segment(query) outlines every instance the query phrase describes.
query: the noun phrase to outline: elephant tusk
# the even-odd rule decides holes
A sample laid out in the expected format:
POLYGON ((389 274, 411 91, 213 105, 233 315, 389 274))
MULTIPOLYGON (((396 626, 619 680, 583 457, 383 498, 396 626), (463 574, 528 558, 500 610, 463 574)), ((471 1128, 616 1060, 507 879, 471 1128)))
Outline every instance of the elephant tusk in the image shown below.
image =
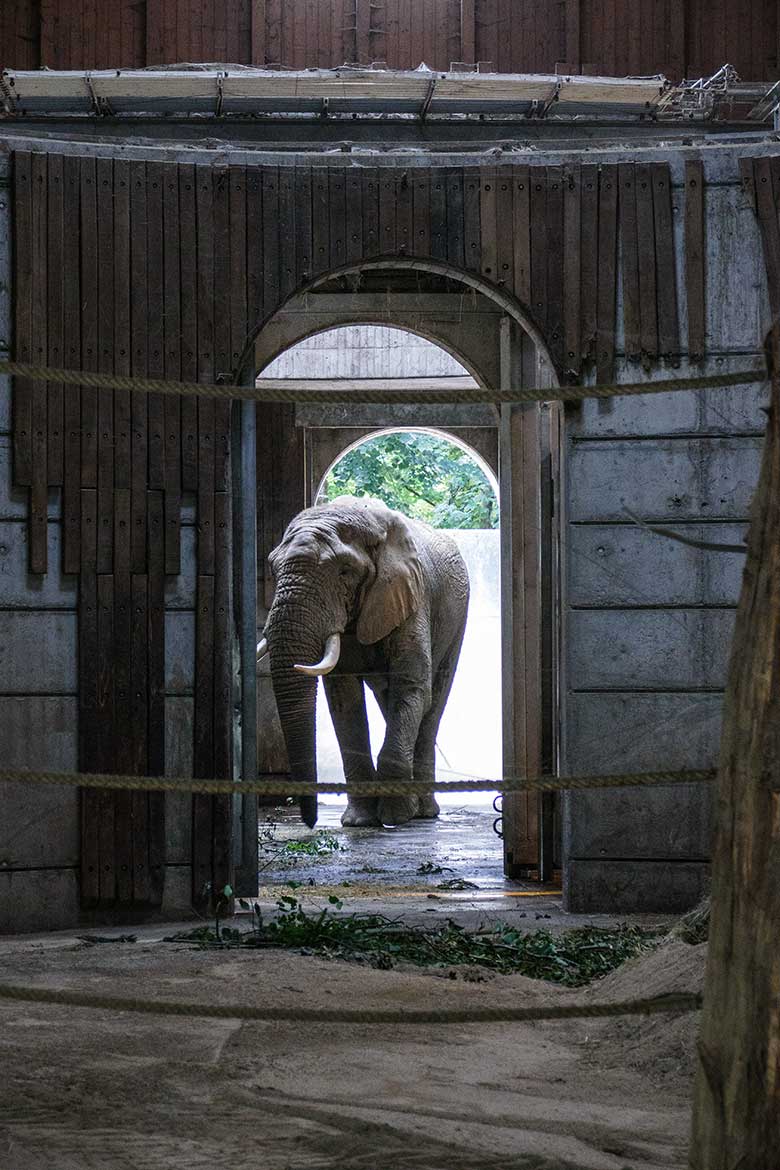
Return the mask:
POLYGON ((299 672, 312 677, 318 677, 328 674, 334 669, 338 662, 340 654, 340 636, 337 632, 328 637, 323 658, 319 663, 312 665, 295 664, 294 669, 299 672))
POLYGON ((268 653, 268 643, 266 638, 262 638, 257 644, 256 654, 256 658, 258 662, 268 653))

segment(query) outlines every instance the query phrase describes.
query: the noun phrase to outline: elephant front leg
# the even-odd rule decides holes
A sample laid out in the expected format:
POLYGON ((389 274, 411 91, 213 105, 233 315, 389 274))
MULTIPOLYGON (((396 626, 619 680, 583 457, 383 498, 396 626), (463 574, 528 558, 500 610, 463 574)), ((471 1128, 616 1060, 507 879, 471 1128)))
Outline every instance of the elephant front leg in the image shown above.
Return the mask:
MULTIPOLYGON (((377 765, 377 778, 380 783, 390 786, 395 782, 407 782, 414 778, 414 753, 419 730, 426 709, 430 701, 430 692, 422 685, 393 693, 392 687, 388 703, 387 732, 377 765)), ((380 798, 378 810, 380 823, 388 826, 406 823, 419 813, 419 798, 415 795, 388 795, 380 798)))
MULTIPOLYGON (((359 789, 361 783, 375 783, 376 775, 371 754, 369 733, 363 685, 359 678, 331 674, 324 678, 324 687, 342 758, 347 785, 359 789)), ((373 796, 359 796, 355 790, 348 792, 348 805, 341 818, 342 825, 349 827, 371 826, 379 824, 377 798, 373 796)))

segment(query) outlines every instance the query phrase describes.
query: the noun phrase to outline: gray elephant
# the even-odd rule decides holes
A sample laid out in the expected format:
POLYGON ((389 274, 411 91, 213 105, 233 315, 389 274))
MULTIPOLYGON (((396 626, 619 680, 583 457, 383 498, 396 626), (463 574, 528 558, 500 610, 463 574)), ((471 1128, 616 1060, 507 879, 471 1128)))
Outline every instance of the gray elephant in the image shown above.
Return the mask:
MULTIPOLYGON (((435 775, 435 743, 440 720, 449 694, 463 639, 469 596, 468 572, 456 544, 447 535, 368 498, 341 497, 297 514, 269 558, 277 586, 257 656, 270 652, 271 677, 294 781, 316 780, 315 708, 317 677, 322 676, 349 786, 355 785, 341 820, 345 826, 396 825, 416 817, 436 817, 440 810, 432 792, 420 797, 374 797, 357 795, 360 782, 422 781, 433 786, 435 775), (375 770, 370 749, 364 683, 371 687, 386 721, 386 733, 375 770)), ((317 818, 316 797, 301 799, 302 818, 312 826, 317 818)))

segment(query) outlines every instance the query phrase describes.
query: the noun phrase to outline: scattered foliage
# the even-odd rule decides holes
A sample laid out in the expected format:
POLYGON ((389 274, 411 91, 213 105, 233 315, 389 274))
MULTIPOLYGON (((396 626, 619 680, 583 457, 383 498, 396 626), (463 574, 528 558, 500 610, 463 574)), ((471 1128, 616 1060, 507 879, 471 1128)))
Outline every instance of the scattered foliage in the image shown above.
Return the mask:
POLYGON ((327 478, 320 499, 331 500, 341 495, 369 496, 381 499, 390 507, 414 518, 424 520, 438 528, 460 529, 493 528, 498 527, 498 506, 493 488, 481 468, 466 451, 445 439, 430 434, 412 432, 386 434, 367 441, 340 459, 327 478))
POLYGON ((469 931, 451 920, 431 930, 377 914, 335 914, 330 911, 343 909, 341 900, 332 894, 321 911, 310 914, 294 895, 284 895, 277 904, 277 914, 266 922, 257 903, 241 902, 242 907, 253 910, 252 930, 223 927, 219 935, 207 925, 166 938, 170 942, 189 942, 202 947, 272 947, 295 948, 304 953, 368 963, 381 969, 390 969, 400 962, 426 967, 479 966, 504 974, 515 973, 576 988, 603 976, 628 959, 657 945, 657 934, 628 924, 614 929, 582 927, 555 934, 544 928, 527 933, 502 923, 485 930, 469 931))

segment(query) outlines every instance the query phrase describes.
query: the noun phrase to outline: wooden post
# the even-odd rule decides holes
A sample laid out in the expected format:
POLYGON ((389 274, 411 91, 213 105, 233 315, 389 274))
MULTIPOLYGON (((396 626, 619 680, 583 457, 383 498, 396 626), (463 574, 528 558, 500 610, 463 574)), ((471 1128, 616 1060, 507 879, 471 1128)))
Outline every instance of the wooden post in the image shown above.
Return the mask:
POLYGON ((746 565, 732 649, 720 761, 709 952, 694 1109, 690 1165, 693 1170, 745 1170, 776 1165, 780 1143, 780 362, 780 330, 776 330, 771 358, 772 396, 761 474, 753 508, 746 565))
MULTIPOLYGON (((541 458, 540 409, 538 405, 502 405, 499 432, 499 471, 501 534, 502 715, 503 771, 506 776, 538 775, 542 769, 543 737, 542 704, 541 511, 541 458)), ((518 792, 504 795, 502 805, 504 868, 507 877, 518 878, 540 871, 540 797, 536 793, 518 792)), ((530 385, 535 379, 536 349, 510 318, 503 317, 500 328, 501 386, 530 385)))

